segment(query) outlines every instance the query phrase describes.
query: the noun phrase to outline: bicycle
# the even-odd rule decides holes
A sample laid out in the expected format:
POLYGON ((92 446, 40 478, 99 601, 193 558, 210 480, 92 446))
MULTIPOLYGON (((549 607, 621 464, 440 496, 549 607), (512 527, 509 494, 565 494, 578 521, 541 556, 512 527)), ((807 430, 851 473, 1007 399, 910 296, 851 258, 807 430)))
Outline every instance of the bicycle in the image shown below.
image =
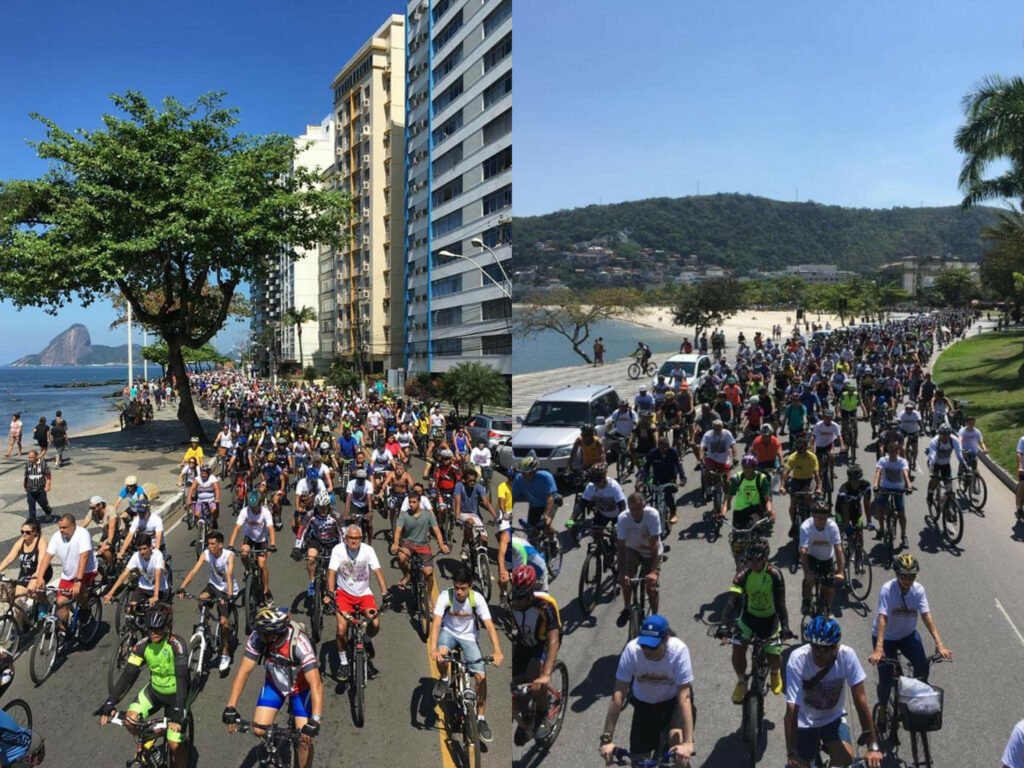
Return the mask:
POLYGON ((618 589, 618 577, 616 549, 615 529, 607 526, 598 526, 592 522, 581 527, 581 536, 591 536, 592 540, 588 543, 579 578, 578 595, 581 609, 585 616, 590 616, 594 608, 608 590, 614 596, 618 589))
POLYGON ((832 505, 834 486, 835 488, 835 470, 834 455, 830 446, 823 464, 821 475, 821 489, 825 502, 828 506, 832 505))
POLYGON ((194 501, 185 516, 188 530, 195 530, 196 534, 193 544, 197 559, 206 548, 206 536, 212 525, 211 502, 201 501, 194 501))
POLYGON ((668 748, 667 741, 667 734, 662 734, 659 748, 651 753, 641 754, 635 754, 624 748, 617 748, 612 759, 616 765, 628 765, 632 768, 675 768, 675 752, 668 748))
MULTIPOLYGON (((724 501, 724 482, 728 480, 728 471, 720 471, 708 468, 705 464, 701 464, 700 469, 702 476, 701 488, 702 496, 702 503, 712 502, 712 511, 717 515, 721 509, 724 501)), ((718 532, 716 530, 715 538, 718 532)))
MULTIPOLYGON (((266 590, 266 586, 263 582, 263 575, 258 563, 254 562, 259 552, 268 556, 272 552, 276 552, 276 546, 272 547, 268 545, 267 548, 251 549, 246 557, 239 556, 243 564, 244 571, 241 590, 245 595, 245 600, 243 605, 245 613, 245 630, 247 634, 252 632, 252 621, 264 599, 263 596, 266 590)), ((232 547, 225 547, 230 551, 240 554, 232 547)))
POLYGON ((774 521, 767 517, 763 517, 746 528, 738 528, 726 519, 722 519, 721 523, 729 526, 732 530, 729 535, 729 542, 733 554, 735 567, 737 572, 746 564, 745 556, 746 550, 750 544, 759 539, 770 541, 774 526, 774 521))
POLYGON ((148 610, 148 602, 140 602, 131 610, 126 611, 122 620, 122 626, 118 633, 118 639, 111 656, 108 671, 108 692, 112 695, 119 678, 135 645, 147 635, 145 627, 145 615, 148 610))
MULTIPOLYGON (((108 724, 124 727, 132 734, 135 741, 136 749, 134 756, 125 763, 126 768, 166 768, 172 764, 169 744, 167 738, 170 722, 168 718, 153 718, 139 722, 134 727, 134 733, 130 730, 126 719, 128 712, 120 712, 109 718, 108 724)), ((182 738, 178 748, 190 750, 194 733, 194 723, 190 710, 186 715, 186 721, 182 725, 182 738)))
MULTIPOLYGON (((190 674, 190 680, 193 691, 197 691, 207 671, 210 660, 216 658, 223 646, 223 629, 218 617, 214 617, 212 629, 210 623, 212 610, 218 603, 218 597, 201 598, 182 591, 178 595, 198 601, 199 607, 199 615, 188 643, 188 667, 190 674)), ((233 597, 227 604, 228 608, 229 643, 237 637, 237 611, 233 597)))
MULTIPOLYGON (((68 651, 70 645, 79 644, 88 648, 97 637, 100 621, 102 617, 102 601, 95 587, 89 587, 86 616, 81 616, 82 611, 76 599, 67 607, 70 612, 68 626, 64 627, 57 615, 57 595, 59 591, 56 587, 47 587, 45 591, 49 604, 46 616, 42 620, 42 627, 32 648, 30 659, 30 676, 35 686, 40 686, 52 674, 58 662, 68 651)), ((70 591, 63 594, 70 596, 70 591)))
POLYGON ((909 472, 914 475, 917 471, 917 461, 919 437, 918 433, 904 433, 904 452, 908 462, 909 468, 909 472))
POLYGON ((241 719, 237 720, 235 724, 239 733, 251 733, 260 740, 256 765, 262 768, 286 768, 292 765, 298 765, 298 745, 301 735, 301 730, 294 728, 294 717, 289 715, 287 726, 280 726, 275 723, 268 725, 260 725, 241 719), (261 730, 261 734, 255 732, 257 728, 261 730))
POLYGON ((531 526, 524 518, 518 520, 521 531, 526 534, 528 541, 544 555, 548 570, 548 578, 549 584, 557 577, 561 570, 562 565, 563 551, 557 533, 548 530, 543 521, 536 526, 531 526))
POLYGON ((630 641, 637 637, 641 627, 648 614, 646 575, 649 571, 647 564, 641 567, 641 575, 636 577, 629 577, 625 580, 633 586, 632 598, 627 608, 629 612, 628 629, 628 640, 630 641))
POLYGON ((325 612, 324 596, 328 594, 327 585, 327 573, 331 555, 330 551, 317 553, 314 575, 314 593, 307 614, 310 620, 310 638, 314 645, 319 645, 322 636, 325 612))
POLYGON ((955 406, 948 415, 949 423, 955 433, 965 425, 967 416, 967 407, 971 401, 967 400, 959 399, 955 401, 955 406))
POLYGON ((790 566, 791 573, 796 574, 800 567, 799 554, 799 528, 810 516, 811 510, 816 504, 816 497, 812 490, 808 489, 806 490, 791 492, 790 495, 794 500, 796 507, 796 515, 797 533, 794 539, 794 546, 797 551, 796 556, 790 566))
POLYGON ((854 598, 862 603, 866 603, 873 584, 873 573, 871 561, 865 554, 863 542, 862 529, 856 529, 851 525, 845 525, 842 531, 842 545, 845 556, 844 561, 844 582, 845 588, 854 598))
POLYGON ((826 604, 824 598, 824 583, 829 577, 816 573, 814 576, 814 583, 810 603, 810 611, 801 617, 800 637, 803 644, 808 642, 806 631, 815 617, 821 615, 828 617, 832 615, 831 610, 831 606, 826 604))
MULTIPOLYGON (((446 655, 450 668, 450 684, 442 701, 448 705, 447 726, 452 733, 461 732, 464 764, 471 768, 481 768, 481 739, 478 727, 477 695, 474 674, 469 670, 470 662, 465 661, 462 657, 461 647, 457 646, 446 655)), ((493 656, 483 656, 475 663, 493 664, 493 656)))
POLYGON ((977 463, 977 453, 973 451, 964 451, 964 466, 962 472, 958 474, 957 479, 959 490, 966 500, 971 508, 977 512, 981 513, 987 501, 988 491, 986 482, 978 470, 977 463))
POLYGON ((901 490, 876 488, 876 496, 879 501, 885 498, 884 506, 880 504, 876 505, 876 518, 878 525, 880 539, 886 552, 882 565, 886 568, 891 568, 895 553, 895 532, 898 520, 898 513, 895 499, 897 494, 911 494, 911 489, 901 490))
POLYGON ((492 580, 490 571, 488 549, 482 537, 486 529, 483 524, 474 524, 472 533, 469 539, 464 559, 467 560, 473 576, 473 585, 485 598, 486 602, 490 602, 492 595, 492 580))
POLYGON ((670 534, 672 525, 671 520, 673 514, 669 502, 669 496, 673 499, 679 488, 673 483, 654 484, 649 481, 644 490, 648 503, 656 508, 659 515, 661 531, 660 538, 664 541, 670 534))
MULTIPOLYGON (((366 647, 367 639, 367 627, 377 615, 377 611, 362 612, 358 617, 348 613, 341 613, 347 622, 347 631, 346 640, 347 654, 352 672, 353 712, 353 723, 360 728, 365 724, 365 703, 366 687, 369 674, 369 654, 366 647)), ((389 602, 386 597, 382 602, 382 610, 389 602)))
POLYGON ((782 644, 779 637, 762 638, 755 635, 748 641, 751 648, 751 666, 746 676, 746 693, 741 705, 741 724, 740 735, 748 751, 748 765, 752 767, 756 765, 759 751, 763 749, 767 739, 764 716, 765 710, 765 700, 769 691, 770 670, 766 648, 772 644, 782 644))
POLYGON ((629 379, 636 380, 642 377, 653 377, 658 370, 658 366, 651 360, 644 362, 640 360, 635 360, 627 367, 627 375, 629 379))
POLYGON ((20 597, 15 597, 15 592, 18 582, 0 574, 0 601, 7 603, 7 608, 0 617, 0 648, 15 654, 19 649, 23 639, 32 632, 40 618, 45 614, 46 606, 32 602, 22 603, 18 601, 29 601, 32 597, 27 593, 20 597))
MULTIPOLYGON (((546 736, 539 739, 534 735, 534 739, 541 749, 548 750, 556 741, 564 722, 569 692, 569 678, 566 665, 560 660, 555 663, 547 685, 547 712, 545 718, 548 727, 546 736)), ((513 701, 512 709, 514 722, 529 734, 536 734, 538 715, 532 683, 511 686, 513 701)))
POLYGON ((856 457, 858 434, 858 430, 856 416, 852 417, 844 417, 842 424, 842 436, 843 442, 847 449, 848 459, 848 463, 855 463, 856 457))
POLYGON ((409 578, 408 587, 410 591, 409 614, 414 623, 418 635, 423 642, 428 641, 432 617, 432 612, 430 606, 430 594, 427 588, 427 581, 422 569, 433 560, 433 556, 426 557, 416 552, 405 551, 409 554, 409 578))
POLYGON ((929 492, 927 501, 928 511, 925 516, 925 520, 944 536, 950 546, 956 546, 963 538, 963 511, 955 496, 952 486, 952 481, 940 481, 933 490, 929 492))
MULTIPOLYGON (((887 701, 876 703, 873 709, 873 717, 880 739, 885 739, 887 748, 893 752, 897 752, 900 742, 899 731, 901 725, 910 735, 913 763, 911 768, 931 768, 932 764, 928 733, 940 730, 942 726, 942 714, 944 694, 942 688, 931 686, 938 694, 939 711, 931 716, 911 712, 906 704, 899 701, 899 681, 904 675, 901 660, 887 657, 881 660, 880 664, 887 664, 893 667, 893 684, 887 701)), ((928 666, 945 661, 940 654, 935 654, 928 658, 928 666)))

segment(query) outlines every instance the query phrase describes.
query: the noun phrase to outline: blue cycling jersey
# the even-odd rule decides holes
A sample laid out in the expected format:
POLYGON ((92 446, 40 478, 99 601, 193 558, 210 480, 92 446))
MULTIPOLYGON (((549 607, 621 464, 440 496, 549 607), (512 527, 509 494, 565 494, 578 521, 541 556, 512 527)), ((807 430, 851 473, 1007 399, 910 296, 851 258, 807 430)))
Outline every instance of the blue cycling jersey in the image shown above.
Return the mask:
POLYGON ((30 729, 22 729, 7 713, 0 710, 0 766, 9 766, 16 761, 22 759, 27 755, 31 745, 32 733, 30 729))

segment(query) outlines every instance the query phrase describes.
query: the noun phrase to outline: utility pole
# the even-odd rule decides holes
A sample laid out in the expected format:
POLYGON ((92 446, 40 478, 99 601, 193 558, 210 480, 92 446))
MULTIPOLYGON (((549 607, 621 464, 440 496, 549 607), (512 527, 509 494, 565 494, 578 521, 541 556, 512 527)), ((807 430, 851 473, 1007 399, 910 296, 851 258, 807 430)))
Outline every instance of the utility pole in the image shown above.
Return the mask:
POLYGON ((132 307, 129 301, 127 304, 127 318, 128 340, 128 383, 129 391, 133 384, 133 358, 132 335, 132 307))

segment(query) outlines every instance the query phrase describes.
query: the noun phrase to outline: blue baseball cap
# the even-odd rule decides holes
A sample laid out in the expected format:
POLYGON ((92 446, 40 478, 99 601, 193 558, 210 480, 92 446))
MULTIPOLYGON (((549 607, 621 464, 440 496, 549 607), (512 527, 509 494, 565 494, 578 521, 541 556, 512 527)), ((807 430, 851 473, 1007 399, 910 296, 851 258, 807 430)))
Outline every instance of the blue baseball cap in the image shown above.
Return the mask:
POLYGON ((637 640, 639 645, 644 647, 653 648, 657 647, 669 633, 669 622, 665 617, 657 614, 653 614, 646 618, 641 627, 637 640))

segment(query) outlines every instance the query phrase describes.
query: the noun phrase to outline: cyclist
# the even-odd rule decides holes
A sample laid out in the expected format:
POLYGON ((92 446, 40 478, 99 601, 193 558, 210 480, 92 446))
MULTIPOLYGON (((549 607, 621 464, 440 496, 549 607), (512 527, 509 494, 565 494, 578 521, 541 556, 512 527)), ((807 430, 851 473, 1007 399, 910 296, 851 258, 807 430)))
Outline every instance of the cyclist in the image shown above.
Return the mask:
POLYGON ((556 535, 552 526, 555 507, 558 498, 556 481, 549 471, 540 469, 538 459, 532 454, 521 460, 516 476, 512 483, 512 491, 513 501, 520 502, 525 501, 529 504, 527 519, 528 523, 532 528, 542 524, 551 536, 556 535))
POLYGON ((685 643, 671 632, 668 620, 661 615, 653 614, 646 618, 637 637, 627 643, 619 658, 613 695, 609 703, 601 739, 600 754, 609 764, 616 750, 613 737, 618 719, 628 696, 634 708, 629 749, 633 754, 648 754, 658 749, 663 733, 667 732, 669 749, 674 753, 677 766, 688 766, 694 750, 694 727, 691 689, 693 677, 689 650, 685 643))
POLYGON ((631 356, 639 359, 642 371, 646 371, 652 355, 651 349, 647 344, 642 341, 637 341, 637 347, 631 355, 631 356))
POLYGON ((236 673, 222 717, 229 733, 234 732, 240 716, 236 708, 249 676, 258 664, 266 666, 266 674, 253 717, 254 733, 261 736, 266 726, 273 724, 278 712, 287 698, 296 729, 301 731, 298 753, 300 768, 313 768, 313 738, 319 733, 323 706, 323 688, 316 655, 311 642, 300 626, 290 620, 286 611, 266 603, 258 610, 253 622, 254 629, 247 641, 244 657, 236 673))
MULTIPOLYGON (((14 543, 9 553, 0 564, 0 572, 4 571, 17 560, 20 569, 15 580, 14 590, 10 601, 20 609, 13 614, 21 630, 29 629, 26 617, 33 605, 33 596, 29 596, 27 585, 37 571, 40 555, 48 549, 48 539, 41 534, 41 527, 37 519, 29 519, 21 523, 19 539, 14 543)), ((44 579, 48 582, 52 576, 52 567, 47 569, 44 579)), ((0 668, 6 658, 0 648, 0 668)))
POLYGON ((199 475, 199 467, 196 457, 191 457, 185 465, 181 469, 177 483, 178 487, 187 488, 191 488, 193 482, 199 475))
POLYGON ((570 453, 568 465, 570 469, 575 469, 577 455, 579 456, 582 470, 585 475, 594 465, 606 461, 604 448, 602 441, 596 438, 594 426, 584 425, 580 431, 580 436, 575 440, 570 453))
POLYGON ((277 455, 273 450, 266 454, 265 461, 261 469, 262 480, 261 491, 264 498, 268 503, 274 518, 273 523, 275 530, 280 530, 283 525, 276 522, 279 516, 281 502, 286 493, 286 476, 277 460, 277 455), (267 489, 262 489, 264 484, 267 489))
POLYGON ((72 599, 78 602, 83 623, 93 621, 91 611, 86 610, 91 587, 97 577, 97 566, 91 538, 87 530, 78 527, 72 514, 66 512, 58 521, 58 534, 51 537, 46 550, 38 560, 36 572, 29 580, 27 586, 29 591, 42 588, 48 579, 50 566, 54 555, 61 560, 61 571, 57 599, 57 614, 61 623, 66 627, 68 619, 68 605, 72 599))
POLYGON ((296 485, 296 501, 293 513, 292 529, 296 537, 295 551, 300 549, 299 544, 302 529, 308 514, 312 509, 315 498, 322 491, 327 491, 327 486, 314 469, 308 468, 303 477, 299 479, 296 485))
POLYGON ((167 739, 174 768, 186 768, 189 758, 189 745, 182 745, 181 727, 185 719, 189 689, 188 652, 184 639, 172 632, 172 610, 168 604, 155 604, 146 614, 145 623, 148 636, 142 639, 133 647, 122 672, 106 700, 95 713, 100 716, 101 725, 105 725, 116 712, 116 703, 134 686, 144 663, 150 671, 150 680, 127 710, 125 727, 134 735, 140 722, 148 719, 152 712, 165 708, 169 722, 167 739))
POLYGON ((190 459, 195 458, 198 464, 202 464, 204 460, 204 453, 200 443, 200 438, 193 435, 190 439, 190 446, 185 452, 180 463, 183 466, 189 463, 190 459))
POLYGON ((487 549, 487 535, 480 509, 486 509, 490 514, 492 519, 497 519, 497 515, 483 487, 478 484, 478 472, 474 466, 468 465, 463 471, 461 480, 456 484, 453 495, 454 506, 453 512, 459 525, 463 527, 462 556, 464 560, 468 558, 468 547, 470 539, 475 535, 475 525, 482 529, 479 535, 480 545, 487 549))
POLYGON ((958 471, 962 473, 964 461, 958 438, 952 435, 952 429, 949 425, 944 423, 939 427, 938 435, 931 440, 927 450, 927 454, 931 469, 931 476, 928 487, 929 496, 934 492, 940 480, 945 484, 946 488, 950 490, 952 481, 951 464, 952 455, 955 453, 958 463, 958 471))
POLYGON ((899 415, 897 421, 905 446, 904 454, 910 466, 916 467, 917 451, 917 441, 923 430, 923 422, 920 413, 916 410, 913 401, 908 401, 905 405, 904 412, 899 415), (914 448, 914 454, 910 451, 912 444, 914 448))
MULTIPOLYGON (((471 449, 469 459, 470 463, 479 469, 481 482, 489 489, 491 480, 493 468, 493 458, 490 450, 482 438, 477 441, 477 446, 471 449)), ((408 452, 406 448, 406 456, 408 452)))
POLYGON ((336 605, 337 625, 336 633, 339 665, 339 681, 346 682, 349 677, 349 663, 347 657, 347 640, 348 620, 345 615, 363 613, 371 621, 367 626, 366 650, 371 660, 375 654, 372 638, 378 634, 380 627, 378 610, 370 585, 371 574, 375 577, 382 595, 382 605, 386 606, 390 601, 387 596, 388 588, 383 576, 378 558, 372 546, 362 542, 363 535, 359 525, 350 525, 345 529, 343 541, 332 549, 328 570, 328 593, 324 597, 325 604, 333 599, 336 605))
MULTIPOLYGON (((652 395, 648 394, 648 389, 645 384, 639 388, 638 394, 634 399, 633 406, 639 419, 648 418, 652 415, 655 409, 655 399, 652 395)), ((664 377, 658 377, 663 382, 664 377)))
POLYGON ((309 577, 307 596, 312 598, 315 593, 315 580, 317 557, 322 553, 331 551, 340 542, 341 536, 337 519, 332 510, 330 494, 325 490, 320 490, 313 501, 313 513, 309 518, 297 543, 300 550, 305 549, 307 573, 309 577))
POLYGON ((129 598, 129 609, 146 599, 151 606, 155 606, 159 601, 169 602, 170 598, 166 564, 162 552, 153 549, 151 537, 147 534, 139 534, 137 541, 137 548, 128 561, 125 567, 102 600, 109 605, 125 580, 133 573, 138 573, 138 581, 129 598))
POLYGON ((815 423, 810 430, 814 444, 814 451, 818 460, 820 472, 828 472, 834 461, 834 446, 838 445, 839 452, 845 450, 845 445, 842 438, 840 425, 833 420, 833 413, 831 409, 825 409, 822 414, 822 420, 815 423))
POLYGON ((787 663, 785 733, 788 760, 786 768, 807 768, 817 758, 820 746, 824 745, 834 766, 850 766, 854 755, 854 748, 845 713, 845 688, 848 684, 861 727, 862 740, 868 744, 866 757, 868 768, 880 768, 882 756, 877 741, 876 732, 864 687, 865 673, 853 649, 841 643, 841 628, 835 619, 815 616, 807 630, 808 643, 792 652, 787 663))
POLYGON ((855 381, 848 380, 844 383, 842 391, 838 397, 838 405, 840 412, 840 417, 841 426, 845 426, 848 421, 856 420, 857 416, 858 407, 860 403, 860 398, 855 381))
POLYGON ((804 574, 802 596, 802 615, 809 615, 811 611, 811 591, 817 578, 822 579, 822 595, 826 615, 831 615, 831 608, 834 594, 834 581, 842 581, 844 577, 844 555, 840 531, 831 514, 829 507, 824 504, 817 504, 814 508, 811 517, 802 523, 800 530, 799 550, 802 569, 804 574))
POLYGON ((737 459, 736 440, 730 431, 725 429, 722 419, 715 419, 711 425, 711 430, 704 433, 701 439, 697 452, 697 457, 706 471, 702 473, 702 483, 705 487, 709 484, 711 472, 715 472, 724 479, 737 459))
MULTIPOLYGON (((678 477, 679 485, 686 485, 686 476, 678 450, 671 446, 670 438, 666 435, 658 437, 656 447, 647 453, 645 461, 640 478, 640 486, 645 485, 649 480, 652 484, 665 486, 664 491, 664 499, 669 512, 669 523, 674 524, 678 521, 676 493, 672 487, 678 477)), ((729 434, 723 431, 722 435, 729 434)), ((713 462, 713 458, 708 459, 713 462)))
POLYGON ((189 515, 193 516, 192 508, 193 502, 201 505, 206 503, 211 519, 211 525, 213 529, 217 529, 221 491, 219 480, 212 472, 209 464, 203 464, 200 468, 199 476, 193 482, 187 491, 185 503, 189 515))
POLYGON ((139 484, 135 475, 127 475, 124 480, 124 486, 118 491, 114 509, 115 513, 118 512, 122 501, 125 501, 129 511, 135 508, 144 500, 148 500, 145 491, 139 484))
POLYGON ((584 511, 594 511, 592 524, 598 528, 605 529, 609 524, 617 521, 618 515, 626 510, 626 498, 619 482, 607 476, 607 465, 599 463, 591 467, 589 473, 589 481, 580 497, 580 503, 584 511))
POLYGON ((463 661, 467 663, 476 685, 478 730, 482 742, 493 742, 493 735, 486 718, 487 684, 480 646, 478 622, 486 628, 492 647, 495 667, 502 664, 503 656, 494 623, 484 596, 472 588, 473 574, 466 565, 460 565, 452 576, 453 587, 440 593, 433 609, 433 618, 428 644, 430 654, 438 666, 439 677, 433 689, 434 700, 444 700, 450 685, 448 656, 456 646, 460 647, 463 661))
POLYGON ((219 672, 224 675, 231 666, 230 645, 232 640, 230 631, 228 606, 238 593, 238 584, 234 577, 234 553, 224 546, 224 535, 220 530, 207 531, 206 540, 206 548, 183 579, 177 592, 181 596, 204 564, 208 567, 208 582, 199 595, 200 600, 217 599, 218 620, 221 627, 221 643, 219 665, 219 672))
POLYGON ((433 466, 428 463, 424 478, 430 477, 433 483, 433 488, 439 496, 447 498, 449 507, 446 514, 452 514, 451 507, 454 503, 452 499, 456 486, 461 476, 458 468, 454 463, 454 453, 446 447, 442 447, 437 454, 437 465, 433 466))
POLYGON ((368 538, 372 538, 374 500, 371 483, 367 481, 367 471, 362 468, 356 470, 346 489, 344 512, 344 522, 351 520, 358 520, 361 524, 365 524, 368 538))
POLYGON ((618 627, 624 627, 628 621, 632 602, 633 585, 630 580, 640 571, 645 580, 649 606, 652 613, 658 613, 658 582, 663 548, 661 538, 661 520, 657 509, 646 504, 642 493, 634 492, 627 499, 628 510, 619 514, 616 525, 618 571, 621 581, 624 606, 616 622, 618 627))
POLYGON ((263 599, 269 602, 272 598, 269 576, 268 551, 276 551, 276 536, 271 513, 256 491, 249 493, 248 503, 240 512, 228 544, 229 549, 233 549, 239 532, 242 532, 241 556, 244 563, 251 553, 255 553, 257 566, 262 574, 264 594, 263 599))
POLYGON ((835 514, 836 524, 849 533, 851 528, 859 544, 863 548, 862 530, 865 525, 870 530, 876 530, 871 517, 871 484, 864 479, 863 469, 858 464, 852 464, 847 467, 847 481, 838 487, 836 494, 835 507, 835 514))
POLYGON ((433 601, 433 568, 430 563, 433 553, 430 543, 430 535, 435 538, 442 553, 447 554, 450 550, 444 540, 437 521, 432 511, 423 508, 421 494, 414 490, 407 495, 408 509, 400 513, 396 522, 393 541, 389 549, 392 555, 398 555, 399 563, 403 576, 398 583, 398 588, 406 588, 410 577, 409 561, 412 553, 419 553, 423 559, 422 571, 429 600, 433 601))
POLYGON ((789 401, 783 409, 781 417, 784 421, 785 426, 794 439, 798 439, 803 436, 806 430, 809 418, 809 413, 807 408, 801 401, 801 397, 799 392, 794 392, 791 396, 789 401))
POLYGON ((984 441, 982 432, 976 426, 976 418, 973 416, 968 416, 965 422, 965 426, 958 431, 958 437, 961 445, 961 449, 968 463, 972 465, 976 469, 976 458, 979 453, 988 453, 988 449, 984 441))
POLYGON ((754 454, 757 459, 757 470, 770 476, 781 464, 783 456, 782 442, 776 437, 774 428, 769 424, 763 424, 760 429, 760 433, 752 442, 750 446, 750 453, 754 454))
POLYGON ((772 503, 771 484, 768 476, 757 469, 758 463, 757 457, 752 454, 745 454, 741 461, 741 471, 733 476, 728 483, 719 516, 724 520, 730 508, 734 511, 733 526, 741 529, 748 528, 755 522, 766 516, 774 523, 775 517, 772 503))
MULTIPOLYGON (((878 606, 872 629, 872 646, 874 650, 867 661, 878 666, 879 679, 877 690, 878 701, 884 704, 888 700, 893 682, 893 669, 891 665, 880 663, 886 658, 895 658, 898 651, 911 663, 914 677, 927 681, 929 665, 921 637, 917 629, 918 614, 934 640, 936 653, 951 661, 954 655, 943 643, 931 613, 924 587, 916 580, 921 568, 917 560, 911 553, 904 553, 894 560, 893 567, 896 577, 885 583, 879 590, 878 606)), ((887 724, 881 723, 876 726, 884 733, 887 724)))
POLYGON ((789 533, 790 538, 797 538, 800 522, 797 516, 797 496, 810 490, 813 481, 814 487, 813 494, 817 495, 821 489, 821 482, 818 459, 816 455, 808 450, 808 442, 806 438, 801 438, 796 441, 796 450, 784 459, 782 482, 780 486, 780 494, 789 493, 791 497, 789 510, 791 521, 789 533))
POLYGON ((523 564, 512 570, 510 580, 510 597, 511 618, 516 628, 513 645, 512 666, 512 685, 530 684, 534 698, 536 717, 531 731, 518 724, 513 737, 513 744, 523 746, 530 738, 545 739, 550 732, 550 721, 554 719, 549 707, 548 685, 556 663, 561 640, 562 628, 558 604, 554 597, 543 591, 534 567, 523 564))
POLYGON ((732 665, 738 679, 732 695, 732 703, 740 705, 747 693, 746 678, 746 666, 747 650, 751 637, 773 641, 764 648, 770 670, 770 686, 774 695, 782 694, 783 686, 780 667, 782 647, 779 641, 792 638, 786 605, 784 580, 780 570, 768 562, 770 546, 766 539, 757 539, 748 545, 745 555, 746 566, 734 577, 730 590, 729 601, 724 610, 716 635, 722 641, 732 638, 732 665))

